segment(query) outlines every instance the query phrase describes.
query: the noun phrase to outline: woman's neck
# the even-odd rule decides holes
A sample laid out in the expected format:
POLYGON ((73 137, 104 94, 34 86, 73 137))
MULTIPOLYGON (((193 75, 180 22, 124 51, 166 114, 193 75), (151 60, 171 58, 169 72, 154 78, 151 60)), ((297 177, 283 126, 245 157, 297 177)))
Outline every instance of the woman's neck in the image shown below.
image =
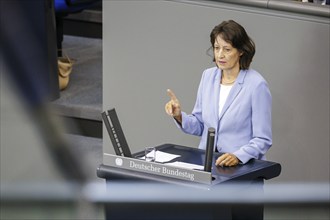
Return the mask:
POLYGON ((238 70, 223 70, 222 73, 221 84, 228 85, 233 84, 236 80, 238 76, 239 72, 239 68, 238 70))

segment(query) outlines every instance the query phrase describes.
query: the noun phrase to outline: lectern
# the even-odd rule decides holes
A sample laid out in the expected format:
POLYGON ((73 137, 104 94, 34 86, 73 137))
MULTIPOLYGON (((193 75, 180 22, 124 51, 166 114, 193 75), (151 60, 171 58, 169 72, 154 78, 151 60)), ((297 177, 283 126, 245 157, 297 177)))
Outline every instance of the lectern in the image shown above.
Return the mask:
MULTIPOLYGON (((157 156, 156 158, 156 162, 147 162, 143 160, 144 155, 144 151, 138 152, 131 157, 126 157, 104 153, 103 160, 103 164, 98 167, 97 172, 98 177, 106 179, 107 181, 116 180, 140 180, 169 183, 190 185, 193 184, 203 185, 210 188, 215 185, 230 182, 251 181, 260 178, 268 180, 278 176, 281 171, 281 165, 275 162, 251 159, 248 163, 242 165, 238 165, 234 167, 219 167, 214 165, 213 163, 211 172, 207 172, 203 170, 205 159, 205 150, 198 149, 190 147, 172 144, 164 144, 156 147, 156 150, 174 155, 178 155, 180 156, 169 161, 163 162, 157 162, 157 156), (200 165, 200 169, 196 169, 187 168, 186 164, 200 165), (178 161, 178 165, 174 163, 178 161)), ((214 153, 213 157, 213 161, 220 156, 220 153, 214 153)))
MULTIPOLYGON (((281 171, 281 165, 275 162, 252 159, 246 164, 240 164, 234 167, 216 167, 214 161, 222 154, 214 152, 211 167, 211 173, 204 169, 206 160, 205 161, 207 151, 191 147, 167 143, 155 147, 156 149, 156 162, 148 162, 144 160, 144 150, 127 156, 115 149, 116 155, 104 153, 103 158, 103 163, 97 169, 97 176, 105 179, 107 183, 120 182, 157 184, 161 183, 176 186, 193 187, 197 190, 211 190, 227 183, 250 183, 258 179, 271 179, 277 177, 281 171)), ((142 204, 136 201, 136 204, 127 204, 123 201, 106 205, 106 219, 188 219, 190 220, 197 216, 201 220, 198 210, 203 207, 203 219, 209 219, 204 216, 205 213, 214 213, 220 219, 232 219, 228 213, 230 209, 230 205, 214 205, 205 207, 205 203, 193 207, 184 205, 183 209, 178 208, 181 204, 175 200, 170 205, 167 199, 163 204, 160 202, 152 205, 154 211, 152 217, 146 216, 144 212, 140 210, 142 204), (176 216, 170 215, 170 210, 164 209, 164 207, 169 207, 176 203, 175 210, 176 216), (185 216, 189 209, 190 214, 185 216), (126 212, 126 207, 131 212, 126 212)), ((123 135, 122 129, 114 135, 111 133, 110 138, 116 137, 114 148, 119 146, 130 149, 124 137, 117 137, 119 133, 123 135), (125 140, 124 145, 117 142, 121 139, 125 140)), ((115 115, 115 120, 110 123, 112 126, 121 124, 115 121, 118 119, 114 110, 110 115, 115 115)), ((126 198, 134 192, 128 191, 124 193, 126 198)), ((118 130, 109 127, 109 123, 106 123, 108 131, 118 130)), ((214 219, 214 215, 211 215, 210 219, 214 219)), ((244 190, 242 187, 236 190, 244 190)))
MULTIPOLYGON (((190 147, 171 144, 165 144, 155 147, 158 151, 180 156, 166 162, 157 162, 157 155, 156 162, 147 162, 143 160, 144 151, 138 152, 129 157, 108 154, 104 153, 103 164, 98 167, 97 172, 98 177, 106 179, 106 183, 141 183, 170 184, 174 186, 194 187, 197 190, 204 190, 209 191, 217 187, 231 183, 248 183, 260 178, 268 180, 279 175, 281 171, 281 165, 275 162, 258 160, 251 160, 246 164, 233 167, 218 167, 213 164, 211 172, 207 172, 203 170, 206 151, 190 147), (190 164, 199 165, 200 168, 191 169, 181 165, 183 164, 190 164)), ((145 198, 141 197, 141 202, 136 201, 136 203, 120 201, 111 203, 105 205, 106 213, 106 219, 121 219, 126 220, 134 218, 137 219, 190 219, 218 219, 231 220, 231 204, 217 204, 204 202, 198 205, 196 203, 188 204, 178 202, 174 200, 170 204, 167 199, 164 203, 158 202, 150 204, 142 202, 145 198), (152 207, 152 217, 147 217, 142 210, 147 209, 146 206, 152 207), (174 217, 172 213, 176 213, 174 217)), ((122 193, 126 196, 130 194, 135 194, 130 189, 122 193)), ((213 161, 219 156, 219 153, 215 153, 213 161)), ((245 185, 236 189, 244 191, 245 185)))

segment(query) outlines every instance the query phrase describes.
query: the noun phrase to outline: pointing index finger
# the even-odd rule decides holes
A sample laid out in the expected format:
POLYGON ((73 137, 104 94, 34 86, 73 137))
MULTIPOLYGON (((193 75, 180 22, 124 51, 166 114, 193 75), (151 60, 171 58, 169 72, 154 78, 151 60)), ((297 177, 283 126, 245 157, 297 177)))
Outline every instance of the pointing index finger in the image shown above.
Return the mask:
POLYGON ((177 99, 174 93, 169 89, 167 89, 167 94, 170 96, 171 100, 176 101, 177 99))

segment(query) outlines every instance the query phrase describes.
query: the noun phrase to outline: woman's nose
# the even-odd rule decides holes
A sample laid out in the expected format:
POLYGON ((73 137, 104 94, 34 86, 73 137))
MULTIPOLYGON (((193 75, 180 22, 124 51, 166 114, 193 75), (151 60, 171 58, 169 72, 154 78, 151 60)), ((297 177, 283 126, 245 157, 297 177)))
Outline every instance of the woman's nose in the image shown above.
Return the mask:
POLYGON ((224 55, 223 50, 219 50, 217 53, 217 57, 220 58, 222 58, 224 55))

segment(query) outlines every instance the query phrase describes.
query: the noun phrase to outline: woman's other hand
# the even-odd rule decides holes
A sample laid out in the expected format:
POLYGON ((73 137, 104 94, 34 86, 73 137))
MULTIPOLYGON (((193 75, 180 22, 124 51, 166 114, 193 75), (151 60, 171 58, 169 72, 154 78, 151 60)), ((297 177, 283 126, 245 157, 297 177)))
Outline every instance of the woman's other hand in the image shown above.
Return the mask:
POLYGON ((230 153, 226 153, 222 155, 217 159, 215 164, 218 166, 235 166, 240 163, 239 162, 238 158, 234 155, 235 154, 230 153))

